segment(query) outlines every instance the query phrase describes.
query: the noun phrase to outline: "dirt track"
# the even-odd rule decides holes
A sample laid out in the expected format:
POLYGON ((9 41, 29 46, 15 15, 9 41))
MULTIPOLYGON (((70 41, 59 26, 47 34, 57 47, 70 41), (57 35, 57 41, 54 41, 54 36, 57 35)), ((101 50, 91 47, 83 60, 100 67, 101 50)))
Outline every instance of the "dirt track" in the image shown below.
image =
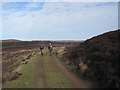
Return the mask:
MULTIPOLYGON (((81 81, 77 78, 77 76, 72 73, 67 69, 66 69, 62 63, 58 60, 59 59, 55 57, 57 56, 49 56, 49 60, 48 58, 49 63, 48 62, 49 66, 48 68, 52 68, 50 69, 52 73, 53 70, 53 73, 58 73, 59 72, 63 77, 67 78, 67 82, 68 82, 72 83, 75 88, 88 88, 88 86, 86 85, 81 81), (49 64, 50 62, 52 64, 49 64)), ((36 79, 37 81, 36 86, 37 84, 37 88, 42 88, 40 87, 44 88, 48 88, 51 86, 47 84, 50 84, 44 79, 46 79, 45 74, 45 69, 44 71, 46 63, 45 62, 46 56, 44 56, 39 59, 41 59, 39 64, 38 67, 37 71, 38 73, 36 79)), ((59 80, 59 77, 55 76, 55 78, 58 78, 58 83, 56 80, 55 82, 59 84, 54 87, 57 88, 62 88, 66 87, 67 88, 71 88, 71 86, 67 85, 64 80, 62 81, 59 80), (62 87, 63 84, 61 83, 64 83, 64 86, 62 87)), ((48 79, 54 78, 49 76, 49 78, 48 79)))
POLYGON ((67 78, 68 76, 69 80, 73 81, 73 82, 77 89, 78 88, 87 88, 87 85, 86 85, 81 81, 77 78, 77 76, 72 73, 66 68, 65 68, 63 64, 61 64, 61 62, 54 56, 53 55, 53 59, 58 68, 60 69, 61 73, 63 73, 67 78))
POLYGON ((20 88, 88 88, 88 85, 87 84, 82 82, 82 80, 79 80, 79 78, 67 69, 55 55, 49 56, 48 52, 46 52, 47 50, 45 51, 43 56, 40 55, 40 53, 38 53, 30 59, 28 64, 24 64, 21 68, 22 69, 18 72, 20 72, 23 74, 19 77, 21 78, 15 79, 17 80, 10 81, 4 85, 4 87, 13 88, 19 87, 20 88))

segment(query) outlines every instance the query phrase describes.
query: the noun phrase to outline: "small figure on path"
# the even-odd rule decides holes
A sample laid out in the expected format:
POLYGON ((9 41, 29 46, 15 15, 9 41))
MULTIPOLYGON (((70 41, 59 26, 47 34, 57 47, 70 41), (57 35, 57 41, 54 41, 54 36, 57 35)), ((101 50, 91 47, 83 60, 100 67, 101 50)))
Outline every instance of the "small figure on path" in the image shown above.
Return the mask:
POLYGON ((40 46, 39 49, 40 47, 41 54, 43 57, 43 51, 42 51, 44 48, 44 46, 40 46))
POLYGON ((48 49, 50 53, 51 56, 52 53, 53 47, 51 43, 50 44, 49 42, 48 49))

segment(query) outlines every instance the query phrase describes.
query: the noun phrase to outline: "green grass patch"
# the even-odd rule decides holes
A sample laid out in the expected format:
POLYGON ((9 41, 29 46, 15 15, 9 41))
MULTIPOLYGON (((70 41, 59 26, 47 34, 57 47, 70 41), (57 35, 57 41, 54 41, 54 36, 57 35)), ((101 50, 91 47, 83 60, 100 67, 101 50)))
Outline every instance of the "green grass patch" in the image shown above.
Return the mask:
POLYGON ((45 59, 44 64, 44 68, 45 78, 48 88, 75 88, 75 86, 73 86, 73 84, 67 77, 63 75, 52 61, 51 57, 50 56, 46 56, 45 59))
POLYGON ((29 64, 24 64, 19 71, 23 74, 16 80, 11 81, 4 83, 6 84, 2 87, 5 88, 35 88, 35 84, 34 86, 35 82, 35 78, 36 76, 37 71, 36 73, 37 65, 39 61, 40 56, 36 56, 32 58, 31 58, 28 63, 29 64))

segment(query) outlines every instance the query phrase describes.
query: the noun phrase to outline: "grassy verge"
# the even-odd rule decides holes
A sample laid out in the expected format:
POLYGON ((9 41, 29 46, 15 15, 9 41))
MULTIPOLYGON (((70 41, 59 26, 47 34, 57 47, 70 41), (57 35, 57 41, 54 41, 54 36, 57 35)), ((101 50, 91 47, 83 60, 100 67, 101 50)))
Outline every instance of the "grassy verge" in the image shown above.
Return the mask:
POLYGON ((91 88, 93 88, 95 85, 95 81, 92 80, 92 79, 85 76, 79 71, 81 70, 78 70, 73 66, 68 65, 64 63, 65 67, 67 67, 72 73, 76 74, 77 77, 88 86, 91 88))
POLYGON ((52 60, 50 56, 47 56, 45 57, 44 66, 45 80, 47 84, 48 88, 74 88, 74 87, 71 81, 69 80, 68 79, 68 78, 63 75, 59 70, 55 64, 54 66, 54 62, 53 64, 52 60))
POLYGON ((31 58, 28 63, 29 64, 24 64, 19 71, 20 72, 23 74, 20 76, 21 77, 16 80, 10 81, 6 83, 5 84, 3 87, 4 88, 34 88, 35 84, 34 86, 36 73, 37 66, 36 68, 38 61, 39 63, 39 56, 34 56, 36 57, 31 58))
POLYGON ((63 60, 60 58, 59 57, 60 62, 73 73, 83 82, 89 87, 92 88, 97 88, 98 87, 95 81, 92 79, 88 77, 83 75, 80 71, 81 70, 77 70, 75 66, 69 65, 64 62, 64 60, 63 60))

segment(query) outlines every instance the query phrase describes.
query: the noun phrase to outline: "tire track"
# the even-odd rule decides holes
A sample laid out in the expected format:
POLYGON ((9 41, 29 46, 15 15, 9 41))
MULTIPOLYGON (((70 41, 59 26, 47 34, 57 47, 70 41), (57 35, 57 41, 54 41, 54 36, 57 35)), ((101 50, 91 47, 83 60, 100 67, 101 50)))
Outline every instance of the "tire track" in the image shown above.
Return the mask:
POLYGON ((83 83, 83 82, 78 79, 80 78, 76 78, 78 77, 72 73, 66 68, 65 68, 63 64, 61 64, 59 60, 54 56, 52 56, 53 60, 55 64, 56 65, 57 65, 61 72, 62 73, 70 80, 71 80, 76 87, 77 88, 90 88, 88 86, 83 83))

